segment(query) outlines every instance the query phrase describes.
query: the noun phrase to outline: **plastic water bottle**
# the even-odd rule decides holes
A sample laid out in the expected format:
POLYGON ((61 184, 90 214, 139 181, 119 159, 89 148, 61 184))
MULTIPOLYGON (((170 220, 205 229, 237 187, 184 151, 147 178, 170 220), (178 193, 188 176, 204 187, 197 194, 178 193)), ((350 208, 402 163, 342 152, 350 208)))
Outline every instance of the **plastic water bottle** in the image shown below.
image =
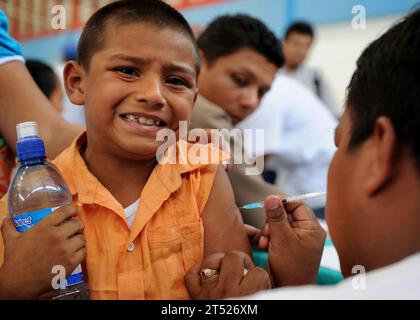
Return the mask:
MULTIPOLYGON (((19 163, 19 167, 9 188, 7 201, 8 205, 8 210, 18 231, 23 232, 32 227, 41 220, 58 208, 64 205, 68 205, 72 203, 72 196, 65 181, 59 172, 46 159, 44 143, 38 134, 38 128, 36 122, 24 122, 16 126, 18 139, 17 146, 17 152, 19 163)), ((54 295, 47 298, 62 300, 82 300, 89 299, 89 292, 83 276, 81 265, 79 265, 67 279, 60 284, 60 288, 54 291, 54 295)))

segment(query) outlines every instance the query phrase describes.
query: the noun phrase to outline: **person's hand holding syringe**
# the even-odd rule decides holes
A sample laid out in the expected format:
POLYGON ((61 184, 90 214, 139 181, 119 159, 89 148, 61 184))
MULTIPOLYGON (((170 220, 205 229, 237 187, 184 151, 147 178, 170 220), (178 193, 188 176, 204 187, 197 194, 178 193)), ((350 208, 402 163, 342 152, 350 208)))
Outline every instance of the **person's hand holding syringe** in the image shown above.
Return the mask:
POLYGON ((267 269, 273 282, 272 283, 273 287, 291 285, 299 285, 311 283, 316 283, 317 275, 326 237, 326 233, 311 209, 301 201, 308 199, 325 196, 327 192, 314 192, 312 193, 292 196, 276 195, 272 195, 266 198, 265 201, 247 204, 239 209, 245 209, 264 208, 266 215, 266 222, 261 230, 249 225, 245 226, 250 242, 261 250, 268 251, 268 260, 267 269))

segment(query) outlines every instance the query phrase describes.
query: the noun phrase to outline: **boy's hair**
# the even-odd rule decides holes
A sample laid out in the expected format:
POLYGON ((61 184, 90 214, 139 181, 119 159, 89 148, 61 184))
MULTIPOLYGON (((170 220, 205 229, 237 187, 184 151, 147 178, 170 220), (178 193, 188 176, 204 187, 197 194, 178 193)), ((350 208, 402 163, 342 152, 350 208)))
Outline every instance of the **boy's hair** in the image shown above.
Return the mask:
POLYGON ((314 32, 312 27, 309 23, 302 21, 299 21, 295 22, 288 27, 285 34, 285 39, 287 39, 292 32, 295 32, 301 34, 308 35, 312 38, 314 38, 314 32))
POLYGON ((77 57, 78 63, 86 69, 89 68, 90 61, 95 52, 103 48, 105 44, 106 36, 111 32, 107 32, 107 26, 112 22, 121 25, 133 23, 143 23, 152 25, 161 28, 170 28, 179 32, 190 38, 197 54, 197 64, 196 66, 198 74, 200 68, 198 50, 195 38, 190 26, 183 16, 171 6, 160 0, 122 0, 108 4, 97 11, 90 17, 83 30, 78 44, 77 57))
POLYGON ((51 67, 46 64, 36 60, 26 60, 25 64, 34 81, 39 88, 46 97, 49 98, 59 84, 58 79, 55 73, 51 67))
POLYGON ((417 9, 368 46, 357 61, 357 68, 352 77, 348 87, 346 104, 351 118, 352 127, 351 138, 349 145, 349 149, 356 147, 368 138, 373 132, 376 120, 380 116, 386 116, 391 120, 395 129, 398 141, 409 147, 420 171, 420 137, 419 133, 420 121, 420 10, 417 9))
POLYGON ((227 15, 221 16, 212 21, 198 38, 198 46, 203 52, 209 65, 213 64, 216 60, 224 56, 230 55, 244 48, 249 48, 254 50, 265 57, 268 61, 280 68, 284 63, 284 59, 280 45, 274 34, 269 30, 265 24, 258 20, 249 16, 237 14, 239 15, 227 15))

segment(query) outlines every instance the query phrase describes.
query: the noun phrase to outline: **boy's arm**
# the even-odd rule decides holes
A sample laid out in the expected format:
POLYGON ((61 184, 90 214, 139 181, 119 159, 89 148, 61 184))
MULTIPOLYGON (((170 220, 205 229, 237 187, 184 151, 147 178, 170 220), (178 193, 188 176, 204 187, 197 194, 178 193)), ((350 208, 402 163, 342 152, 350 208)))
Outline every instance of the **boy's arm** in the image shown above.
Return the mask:
POLYGON ((227 252, 232 250, 241 251, 251 256, 251 248, 243 223, 239 210, 236 205, 230 181, 222 167, 220 166, 216 174, 211 192, 207 203, 203 211, 202 216, 204 231, 204 255, 205 257, 215 253, 220 253, 227 252))
POLYGON ((40 129, 40 136, 45 140, 48 159, 53 159, 71 144, 72 140, 83 131, 83 127, 72 124, 64 120, 61 115, 54 111, 52 105, 38 88, 23 63, 19 61, 14 61, 0 65, 0 128, 0 134, 6 139, 8 146, 15 150, 16 142, 16 124, 25 121, 36 121, 40 129))

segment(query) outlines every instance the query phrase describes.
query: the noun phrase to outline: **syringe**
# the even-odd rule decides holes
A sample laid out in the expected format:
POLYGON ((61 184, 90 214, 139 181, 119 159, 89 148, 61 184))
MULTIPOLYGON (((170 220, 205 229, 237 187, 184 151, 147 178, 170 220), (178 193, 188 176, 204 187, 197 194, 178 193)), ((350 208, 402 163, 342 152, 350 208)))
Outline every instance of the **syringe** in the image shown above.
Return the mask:
MULTIPOLYGON (((324 196, 326 195, 326 192, 312 192, 314 193, 309 193, 300 195, 290 196, 283 199, 282 200, 283 204, 284 204, 292 202, 297 202, 313 198, 324 196)), ((264 200, 260 202, 250 203, 243 206, 238 209, 250 209, 263 208, 264 206, 264 200)))

